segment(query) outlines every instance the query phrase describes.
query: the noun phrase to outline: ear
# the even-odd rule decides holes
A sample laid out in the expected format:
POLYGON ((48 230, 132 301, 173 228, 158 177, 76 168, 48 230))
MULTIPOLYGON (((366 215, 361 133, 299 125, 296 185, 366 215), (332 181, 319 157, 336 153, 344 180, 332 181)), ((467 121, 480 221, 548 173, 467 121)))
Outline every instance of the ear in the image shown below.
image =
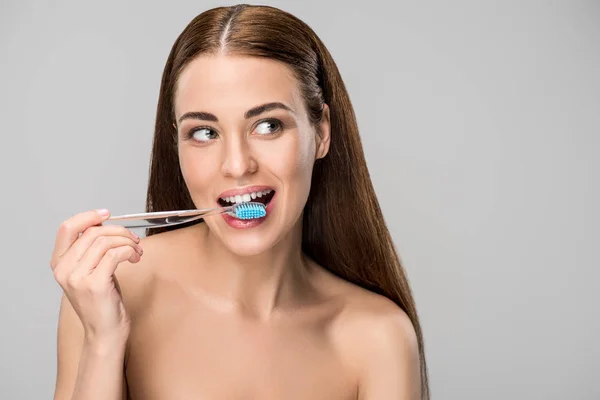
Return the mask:
POLYGON ((321 120, 318 125, 317 136, 317 140, 316 159, 321 159, 325 157, 329 151, 331 131, 330 114, 330 110, 327 104, 324 104, 323 109, 323 115, 321 120))

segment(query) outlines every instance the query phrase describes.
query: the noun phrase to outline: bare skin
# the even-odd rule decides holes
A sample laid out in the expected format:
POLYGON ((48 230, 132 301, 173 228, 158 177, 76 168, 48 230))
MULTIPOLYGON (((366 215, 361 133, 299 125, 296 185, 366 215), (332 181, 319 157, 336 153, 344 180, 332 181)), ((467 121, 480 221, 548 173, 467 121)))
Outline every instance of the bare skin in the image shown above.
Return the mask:
MULTIPOLYGON (((125 304, 133 322, 131 333, 121 359, 122 364, 126 353, 126 388, 129 399, 282 399, 418 399, 418 362, 414 335, 409 319, 390 301, 331 275, 319 266, 307 260, 305 277, 294 288, 299 296, 259 316, 234 299, 212 295, 207 285, 197 282, 197 267, 202 264, 203 254, 188 251, 205 234, 206 226, 201 225, 141 240, 146 250, 142 261, 135 264, 123 263, 117 272, 125 304)), ((83 326, 67 302, 63 307, 63 321, 68 320, 63 329, 59 383, 66 400, 75 384, 74 370, 79 362, 79 349, 84 340, 83 326)))
POLYGON ((262 224, 251 228, 231 228, 222 217, 208 217, 205 223, 139 240, 126 231, 94 226, 104 219, 92 211, 72 218, 59 230, 52 265, 56 278, 65 291, 59 320, 58 373, 55 399, 310 399, 420 399, 419 362, 415 334, 407 315, 391 301, 334 276, 301 253, 302 213, 315 160, 328 154, 329 122, 325 117, 318 132, 308 122, 295 80, 284 66, 273 61, 225 56, 213 56, 197 59, 182 73, 176 97, 176 117, 191 111, 210 111, 219 121, 181 120, 176 128, 180 136, 179 151, 182 172, 197 207, 213 207, 222 191, 254 185, 266 185, 277 192, 276 205, 262 224), (286 105, 290 110, 272 109, 250 120, 243 115, 250 107, 275 101, 286 105), (281 119, 286 127, 271 136, 271 123, 259 127, 265 117, 281 119), (207 126, 218 134, 206 131, 185 140, 184 133, 207 126))

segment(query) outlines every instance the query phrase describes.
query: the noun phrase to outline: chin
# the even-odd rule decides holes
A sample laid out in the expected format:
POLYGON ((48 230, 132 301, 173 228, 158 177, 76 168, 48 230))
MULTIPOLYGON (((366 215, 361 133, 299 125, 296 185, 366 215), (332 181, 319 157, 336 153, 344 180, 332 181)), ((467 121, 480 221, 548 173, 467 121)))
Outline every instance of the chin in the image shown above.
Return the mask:
MULTIPOLYGON (((272 215, 255 227, 238 229, 232 227, 220 220, 207 221, 208 228, 213 233, 215 238, 223 244, 231 253, 241 257, 250 257, 259 255, 268 252, 278 245, 285 238, 289 236, 290 231, 294 230, 297 224, 290 221, 284 221, 278 219, 278 215, 272 215)), ((299 223, 302 223, 300 219, 299 223)))
POLYGON ((222 232, 225 236, 220 238, 224 245, 232 253, 244 257, 249 257, 259 255, 268 251, 274 247, 278 242, 272 238, 265 235, 262 235, 257 232, 250 232, 246 231, 244 232, 226 232, 228 233, 222 232))

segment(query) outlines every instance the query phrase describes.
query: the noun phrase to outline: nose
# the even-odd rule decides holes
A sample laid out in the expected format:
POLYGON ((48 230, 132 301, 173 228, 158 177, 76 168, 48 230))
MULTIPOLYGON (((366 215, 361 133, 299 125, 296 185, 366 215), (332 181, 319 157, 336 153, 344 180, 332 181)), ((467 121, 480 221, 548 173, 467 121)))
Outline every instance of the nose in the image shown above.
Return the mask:
POLYGON ((243 138, 237 137, 231 137, 225 141, 223 151, 223 160, 221 168, 223 175, 235 178, 239 178, 255 172, 257 168, 257 164, 252 155, 252 152, 248 144, 243 138))

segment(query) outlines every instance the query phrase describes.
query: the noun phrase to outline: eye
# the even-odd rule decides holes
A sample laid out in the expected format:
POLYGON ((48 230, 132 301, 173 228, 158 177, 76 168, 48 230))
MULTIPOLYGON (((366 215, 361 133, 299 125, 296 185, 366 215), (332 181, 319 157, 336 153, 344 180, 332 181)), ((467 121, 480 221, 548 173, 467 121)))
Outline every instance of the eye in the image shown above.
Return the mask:
POLYGON ((270 120, 265 120, 259 123, 256 127, 256 132, 260 135, 269 135, 275 133, 280 130, 282 126, 281 122, 275 119, 268 119, 270 120))
POLYGON ((188 135, 188 137, 200 142, 207 142, 211 140, 216 138, 218 136, 216 132, 212 129, 206 127, 202 127, 200 128, 195 128, 190 131, 188 135))

